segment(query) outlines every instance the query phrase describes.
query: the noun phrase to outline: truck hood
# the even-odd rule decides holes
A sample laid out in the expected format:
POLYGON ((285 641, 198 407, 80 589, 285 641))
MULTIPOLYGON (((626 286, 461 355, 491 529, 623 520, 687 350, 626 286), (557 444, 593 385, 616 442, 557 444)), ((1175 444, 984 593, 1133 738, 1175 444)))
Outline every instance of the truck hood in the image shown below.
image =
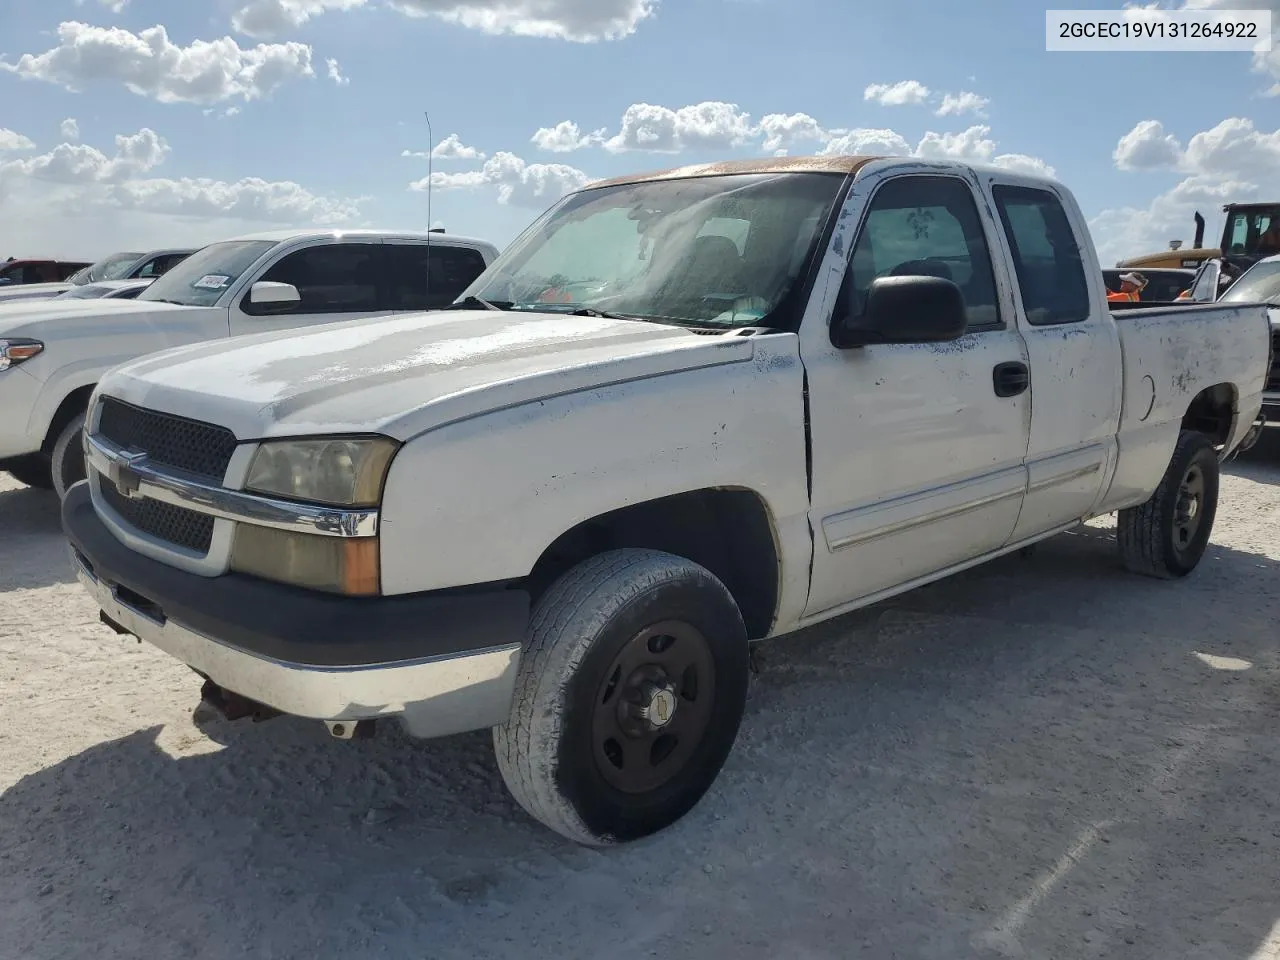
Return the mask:
POLYGON ((174 349, 124 365, 103 379, 100 391, 139 406, 227 426, 242 440, 341 433, 381 433, 404 441, 432 428, 494 410, 613 383, 749 359, 754 351, 749 337, 697 335, 685 329, 653 323, 556 314, 475 310, 436 312, 324 325, 310 330, 256 335, 174 349))
POLYGON ((87 336, 107 337, 125 334, 154 333, 154 350, 190 341, 182 332, 187 328, 207 324, 209 314, 223 312, 209 308, 191 307, 146 301, 114 299, 41 299, 0 304, 0 336, 29 337, 50 342, 87 336))

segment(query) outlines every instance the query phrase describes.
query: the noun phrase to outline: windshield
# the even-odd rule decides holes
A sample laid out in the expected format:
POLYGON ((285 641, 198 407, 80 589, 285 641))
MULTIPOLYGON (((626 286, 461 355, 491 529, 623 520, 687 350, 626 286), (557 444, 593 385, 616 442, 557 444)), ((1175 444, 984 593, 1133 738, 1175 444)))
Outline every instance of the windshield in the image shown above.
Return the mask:
POLYGON ((562 200, 503 253, 458 299, 473 297, 516 310, 563 311, 589 309, 646 319, 702 326, 742 327, 760 324, 780 307, 804 270, 842 183, 841 175, 808 173, 734 175, 645 182, 583 191, 562 200))
POLYGON ((276 244, 270 241, 230 241, 212 244, 203 248, 170 269, 136 298, 141 301, 158 301, 190 306, 211 306, 260 257, 276 244))
POLYGON ((1258 263, 1243 274, 1222 298, 1220 302, 1275 302, 1280 300, 1280 261, 1258 263))
POLYGON ((119 252, 106 257, 87 267, 81 269, 68 278, 68 282, 78 285, 105 280, 123 279, 142 254, 135 252, 119 252))

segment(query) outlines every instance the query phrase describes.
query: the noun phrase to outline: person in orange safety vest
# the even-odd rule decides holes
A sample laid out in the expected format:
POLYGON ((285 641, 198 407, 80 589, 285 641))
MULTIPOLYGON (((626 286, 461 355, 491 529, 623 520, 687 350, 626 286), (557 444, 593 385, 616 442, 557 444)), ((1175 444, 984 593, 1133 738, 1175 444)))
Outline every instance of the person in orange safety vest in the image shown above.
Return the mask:
POLYGON ((1128 273, 1120 275, 1121 286, 1119 291, 1108 291, 1107 298, 1108 302, 1125 301, 1139 301, 1141 292, 1147 284, 1146 278, 1137 273, 1128 273))

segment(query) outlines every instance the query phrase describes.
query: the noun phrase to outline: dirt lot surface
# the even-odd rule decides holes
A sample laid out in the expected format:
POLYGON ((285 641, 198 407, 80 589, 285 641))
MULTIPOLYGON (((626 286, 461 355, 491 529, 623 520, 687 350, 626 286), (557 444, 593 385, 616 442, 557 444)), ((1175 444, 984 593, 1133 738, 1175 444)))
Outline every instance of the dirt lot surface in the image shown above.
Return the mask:
POLYGON ((1280 958, 1280 432, 1272 430, 1261 448, 1230 466, 1210 554, 1192 578, 1175 584, 1142 580, 1118 570, 1110 526, 1103 522, 898 600, 764 647, 741 738, 716 788, 688 818, 665 834, 625 848, 594 852, 567 844, 522 816, 503 791, 485 734, 414 744, 392 729, 367 742, 333 742, 320 724, 282 718, 262 725, 191 722, 200 681, 164 655, 111 634, 71 576, 51 499, 0 478, 0 950, 2 960, 295 958, 707 958, 805 960, 816 958, 1280 958))

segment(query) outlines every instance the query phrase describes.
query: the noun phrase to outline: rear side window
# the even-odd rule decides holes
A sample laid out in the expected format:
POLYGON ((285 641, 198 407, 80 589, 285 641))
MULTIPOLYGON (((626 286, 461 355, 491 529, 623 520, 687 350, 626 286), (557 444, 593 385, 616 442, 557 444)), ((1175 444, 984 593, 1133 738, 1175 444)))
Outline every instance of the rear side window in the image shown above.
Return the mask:
POLYGON ((472 248, 434 244, 418 243, 392 243, 385 246, 389 262, 387 308, 394 310, 424 310, 447 307, 484 271, 486 264, 482 255, 472 248))
POLYGON ((1058 198, 1049 191, 1024 187, 994 186, 993 192, 1000 218, 1010 244, 1025 314, 1032 325, 1052 325, 1085 321, 1091 314, 1091 304, 1081 252, 1076 235, 1058 198))

